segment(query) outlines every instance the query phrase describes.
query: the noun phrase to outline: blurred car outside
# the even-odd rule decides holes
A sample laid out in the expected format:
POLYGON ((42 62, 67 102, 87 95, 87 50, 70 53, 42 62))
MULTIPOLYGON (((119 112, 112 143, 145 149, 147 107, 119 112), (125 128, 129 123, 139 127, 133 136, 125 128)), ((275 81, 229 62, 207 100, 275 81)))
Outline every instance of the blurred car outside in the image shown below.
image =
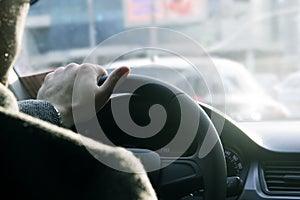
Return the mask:
POLYGON ((299 118, 300 116, 300 70, 296 72, 292 73, 285 78, 282 82, 275 87, 276 89, 278 101, 285 105, 290 112, 291 117, 294 118, 299 118))
POLYGON ((268 94, 269 95, 274 98, 276 99, 277 97, 276 90, 276 86, 280 83, 280 79, 279 79, 278 75, 277 75, 270 73, 256 73, 252 75, 255 77, 255 78, 268 94))
POLYGON ((197 71, 187 62, 176 57, 157 57, 155 58, 133 58, 115 61, 106 65, 109 71, 117 67, 125 65, 131 67, 131 73, 148 76, 162 80, 177 87, 188 94, 194 99, 211 105, 238 121, 249 121, 272 120, 281 119, 289 117, 289 112, 283 105, 268 95, 242 64, 228 59, 214 57, 210 59, 218 72, 216 74, 211 68, 212 66, 207 59, 190 58, 195 62, 197 62, 197 66, 201 68, 201 74, 197 76, 197 71))

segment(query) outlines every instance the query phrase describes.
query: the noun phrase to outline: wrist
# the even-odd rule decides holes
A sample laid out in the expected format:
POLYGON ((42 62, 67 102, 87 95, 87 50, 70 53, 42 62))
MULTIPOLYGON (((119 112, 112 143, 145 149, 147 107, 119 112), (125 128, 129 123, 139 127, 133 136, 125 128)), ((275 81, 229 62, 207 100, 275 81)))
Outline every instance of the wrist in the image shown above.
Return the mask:
POLYGON ((69 128, 73 126, 73 122, 72 113, 67 111, 71 109, 68 109, 62 108, 58 106, 54 106, 58 113, 59 113, 61 121, 62 127, 67 128, 69 128))

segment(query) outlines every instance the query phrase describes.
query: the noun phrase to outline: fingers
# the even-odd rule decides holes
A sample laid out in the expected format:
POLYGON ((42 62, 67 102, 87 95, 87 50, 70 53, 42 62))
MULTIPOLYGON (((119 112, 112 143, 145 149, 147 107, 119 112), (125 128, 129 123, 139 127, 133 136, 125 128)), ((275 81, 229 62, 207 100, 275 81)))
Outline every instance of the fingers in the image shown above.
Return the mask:
POLYGON ((113 71, 106 80, 100 87, 97 84, 97 77, 107 75, 107 71, 98 65, 90 64, 85 63, 80 65, 74 63, 70 63, 65 67, 60 67, 55 70, 49 74, 47 78, 52 80, 52 77, 55 77, 59 79, 61 83, 63 83, 66 93, 72 93, 74 86, 77 91, 80 91, 73 101, 73 106, 80 106, 83 102, 88 101, 85 99, 91 99, 95 100, 95 104, 96 110, 100 110, 105 104, 108 100, 114 88, 120 79, 124 78, 129 74, 130 70, 128 67, 121 67, 113 71))
POLYGON ((85 121, 94 117, 95 111, 100 109, 104 106, 118 81, 129 73, 129 68, 125 67, 122 67, 112 72, 109 77, 101 87, 97 86, 97 77, 100 76, 107 75, 107 71, 100 66, 91 64, 82 64, 80 65, 72 63, 64 67, 58 67, 47 75, 43 85, 38 93, 38 98, 46 100, 50 102, 58 109, 62 116, 64 126, 68 127, 74 123, 73 112, 79 112, 80 114, 79 120, 85 121))
POLYGON ((66 68, 64 69, 72 69, 70 68, 81 66, 79 64, 75 63, 70 63, 64 67, 66 68))
POLYGON ((66 66, 65 67, 61 66, 54 69, 48 72, 49 73, 45 76, 44 81, 48 81, 54 74, 63 73, 66 71, 70 72, 71 70, 75 72, 77 68, 78 70, 79 66, 79 65, 75 63, 71 63, 66 66))
POLYGON ((89 87, 89 91, 91 89, 94 91, 92 92, 97 92, 98 87, 97 84, 97 77, 107 75, 107 72, 101 66, 90 64, 83 64, 79 66, 79 67, 77 75, 76 80, 89 87))

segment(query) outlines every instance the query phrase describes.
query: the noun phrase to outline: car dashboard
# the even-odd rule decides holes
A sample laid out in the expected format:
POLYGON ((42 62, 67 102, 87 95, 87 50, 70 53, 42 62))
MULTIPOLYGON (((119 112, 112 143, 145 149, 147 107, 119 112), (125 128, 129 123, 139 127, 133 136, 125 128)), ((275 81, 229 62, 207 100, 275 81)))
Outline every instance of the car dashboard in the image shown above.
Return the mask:
MULTIPOLYGON (((300 142, 299 138, 300 122, 294 121, 277 121, 255 122, 241 122, 237 123, 210 107, 205 105, 201 105, 208 115, 217 114, 218 117, 225 118, 224 126, 219 134, 223 145, 226 159, 228 177, 238 177, 241 181, 242 186, 239 195, 228 197, 228 199, 254 200, 259 199, 266 199, 270 200, 277 199, 300 199, 300 142)), ((211 118, 214 124, 221 120, 214 116, 211 118)))

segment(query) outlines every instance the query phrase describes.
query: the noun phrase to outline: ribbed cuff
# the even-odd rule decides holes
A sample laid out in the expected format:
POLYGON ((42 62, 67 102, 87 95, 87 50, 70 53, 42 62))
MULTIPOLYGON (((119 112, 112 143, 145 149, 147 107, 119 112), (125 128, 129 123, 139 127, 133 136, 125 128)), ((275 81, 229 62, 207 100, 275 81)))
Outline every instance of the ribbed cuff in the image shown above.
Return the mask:
POLYGON ((60 126, 62 126, 62 120, 61 116, 59 112, 52 104, 47 101, 43 100, 25 100, 23 101, 19 101, 18 103, 20 112, 27 114, 40 119, 51 123, 60 126))

